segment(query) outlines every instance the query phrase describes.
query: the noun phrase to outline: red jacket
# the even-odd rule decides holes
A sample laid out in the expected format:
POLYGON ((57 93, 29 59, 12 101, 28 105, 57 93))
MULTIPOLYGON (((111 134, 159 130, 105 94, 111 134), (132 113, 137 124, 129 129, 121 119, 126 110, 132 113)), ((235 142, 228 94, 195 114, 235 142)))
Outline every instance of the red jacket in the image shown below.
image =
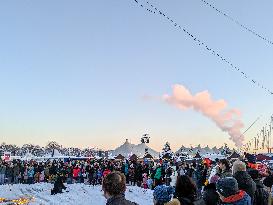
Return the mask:
POLYGON ((103 176, 104 177, 112 172, 108 169, 106 169, 105 171, 104 169, 103 176))
POLYGON ((75 178, 79 176, 80 168, 78 167, 79 168, 74 168, 73 171, 73 177, 75 178))

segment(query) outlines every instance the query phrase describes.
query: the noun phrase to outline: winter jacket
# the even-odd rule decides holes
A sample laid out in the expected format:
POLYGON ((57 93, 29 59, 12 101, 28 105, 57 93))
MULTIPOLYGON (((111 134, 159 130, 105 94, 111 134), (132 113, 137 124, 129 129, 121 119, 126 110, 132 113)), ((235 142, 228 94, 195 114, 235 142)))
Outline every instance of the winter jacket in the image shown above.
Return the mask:
POLYGON ((156 168, 156 169, 155 173, 154 178, 159 180, 160 178, 161 180, 162 173, 162 169, 163 168, 160 167, 156 168))
POLYGON ((13 177, 13 172, 12 168, 8 166, 6 169, 6 177, 13 177))
POLYGON ((206 204, 207 205, 219 205, 220 203, 220 199, 218 193, 216 191, 216 187, 214 183, 210 184, 208 184, 208 185, 204 187, 203 198, 206 204))
POLYGON ((4 165, 0 165, 0 174, 5 174, 6 172, 6 166, 4 165))
POLYGON ((103 177, 104 177, 111 173, 112 172, 108 169, 107 169, 103 171, 103 177))
POLYGON ((34 168, 30 168, 27 172, 27 176, 30 178, 33 178, 34 176, 34 168))
POLYGON ((265 188, 260 180, 255 180, 256 185, 256 189, 253 202, 253 205, 268 205, 269 201, 269 194, 267 190, 265 188))
POLYGON ((238 183, 239 189, 244 191, 250 196, 252 200, 254 199, 254 195, 256 190, 256 184, 251 177, 246 171, 239 171, 234 174, 234 178, 236 179, 238 183))
POLYGON ((73 177, 75 178, 79 177, 80 172, 80 168, 74 168, 73 171, 73 177))
POLYGON ((220 174, 220 178, 231 177, 233 177, 232 174, 231 170, 225 170, 220 174))
POLYGON ((206 205, 205 201, 201 198, 197 198, 194 200, 188 199, 190 198, 182 197, 178 197, 178 201, 179 200, 181 205, 206 205))
POLYGON ((106 205, 138 205, 138 204, 125 199, 125 195, 124 194, 120 195, 114 196, 108 199, 106 205))
POLYGON ((13 168, 14 177, 15 176, 17 176, 18 177, 20 173, 20 167, 17 165, 16 164, 13 168))
POLYGON ((238 194, 233 195, 226 198, 222 201, 221 205, 251 205, 251 199, 249 195, 244 191, 241 190, 238 194))
POLYGON ((267 187, 272 187, 273 185, 273 176, 271 173, 270 175, 266 177, 263 181, 263 184, 267 187))

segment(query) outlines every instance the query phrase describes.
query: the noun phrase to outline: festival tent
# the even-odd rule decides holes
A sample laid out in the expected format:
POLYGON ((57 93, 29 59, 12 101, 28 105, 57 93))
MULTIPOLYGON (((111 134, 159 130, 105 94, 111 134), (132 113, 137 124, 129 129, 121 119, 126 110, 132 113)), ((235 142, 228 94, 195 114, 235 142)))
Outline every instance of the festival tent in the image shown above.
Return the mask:
POLYGON ((138 157, 134 154, 129 158, 130 160, 131 161, 137 161, 138 157))
POLYGON ((154 158, 158 157, 159 154, 160 153, 152 149, 145 143, 137 144, 139 145, 132 144, 126 139, 125 143, 118 147, 114 150, 110 151, 110 155, 111 154, 115 156, 117 156, 120 154, 125 157, 134 154, 138 156, 142 157, 145 155, 146 149, 153 157, 154 158))

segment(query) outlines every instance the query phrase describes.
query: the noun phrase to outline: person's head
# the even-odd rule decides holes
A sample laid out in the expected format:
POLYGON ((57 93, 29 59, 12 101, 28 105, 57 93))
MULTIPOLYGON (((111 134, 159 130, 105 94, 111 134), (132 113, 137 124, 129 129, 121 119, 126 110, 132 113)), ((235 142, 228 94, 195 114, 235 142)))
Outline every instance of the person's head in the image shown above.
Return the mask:
POLYGON ((183 176, 178 176, 177 179, 176 183, 175 192, 177 197, 186 197, 192 200, 195 198, 197 192, 197 188, 195 184, 191 178, 186 175, 181 175, 183 176))
POLYGON ((224 171, 225 170, 229 170, 230 168, 230 164, 228 160, 226 159, 222 159, 219 161, 219 165, 220 169, 224 171))
POLYGON ((122 194, 126 191, 126 180, 125 175, 119 172, 113 172, 105 176, 104 180, 103 178, 102 189, 104 193, 105 198, 108 199, 114 196, 116 196, 122 194))
POLYGON ((174 194, 174 188, 170 186, 160 185, 158 186, 156 186, 154 190, 153 197, 154 195, 154 205, 163 205, 168 202, 172 199, 172 195, 174 194))
POLYGON ((239 160, 238 160, 234 162, 232 168, 232 174, 234 175, 236 172, 241 171, 246 171, 246 164, 243 162, 239 160))
POLYGON ((233 195, 237 194, 239 191, 238 184, 236 179, 232 177, 228 177, 220 179, 219 179, 216 185, 216 189, 222 201, 226 198, 233 195))

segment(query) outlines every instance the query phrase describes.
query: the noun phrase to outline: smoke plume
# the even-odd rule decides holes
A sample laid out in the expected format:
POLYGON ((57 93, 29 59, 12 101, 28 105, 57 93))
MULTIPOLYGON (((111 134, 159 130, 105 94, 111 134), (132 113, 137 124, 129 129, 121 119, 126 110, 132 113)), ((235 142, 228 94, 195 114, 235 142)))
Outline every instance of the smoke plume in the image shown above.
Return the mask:
POLYGON ((207 91, 203 91, 198 93, 194 95, 186 88, 182 85, 177 84, 173 86, 173 94, 171 95, 166 94, 163 96, 163 100, 168 103, 182 110, 193 109, 198 112, 209 118, 223 131, 229 133, 230 139, 234 142, 237 147, 241 147, 243 144, 244 137, 241 132, 241 130, 244 126, 241 120, 241 114, 239 110, 235 109, 227 109, 227 102, 223 99, 215 101, 212 99, 210 93, 207 91))

